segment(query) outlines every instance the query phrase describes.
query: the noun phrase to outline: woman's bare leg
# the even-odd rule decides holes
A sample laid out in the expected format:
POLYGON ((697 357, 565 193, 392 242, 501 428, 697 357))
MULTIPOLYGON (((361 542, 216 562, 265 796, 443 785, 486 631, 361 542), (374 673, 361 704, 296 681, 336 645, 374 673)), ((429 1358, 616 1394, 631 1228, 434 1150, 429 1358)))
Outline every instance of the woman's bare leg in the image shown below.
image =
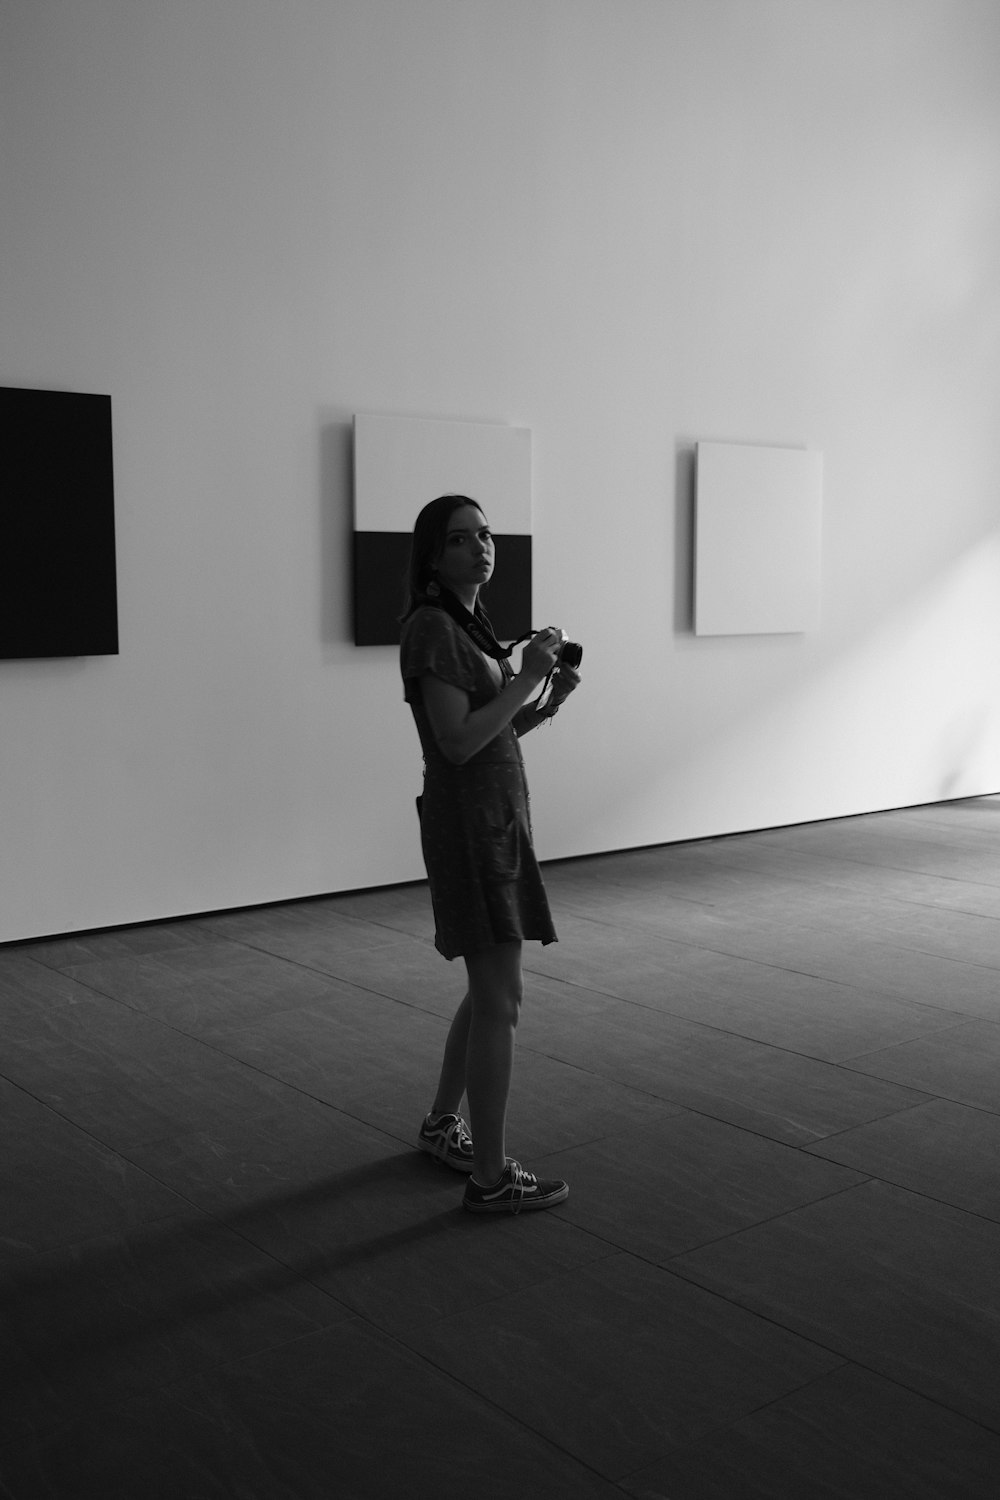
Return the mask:
POLYGON ((515 1036, 523 993, 520 941, 495 945, 465 958, 469 979, 469 1017, 465 1075, 474 1148, 474 1178, 484 1186, 496 1182, 506 1165, 505 1125, 514 1054, 515 1036))
POLYGON ((471 999, 468 991, 456 1011, 447 1037, 439 1082, 431 1114, 460 1114, 462 1101, 466 1091, 466 1073, 468 1040, 471 1015, 471 999))

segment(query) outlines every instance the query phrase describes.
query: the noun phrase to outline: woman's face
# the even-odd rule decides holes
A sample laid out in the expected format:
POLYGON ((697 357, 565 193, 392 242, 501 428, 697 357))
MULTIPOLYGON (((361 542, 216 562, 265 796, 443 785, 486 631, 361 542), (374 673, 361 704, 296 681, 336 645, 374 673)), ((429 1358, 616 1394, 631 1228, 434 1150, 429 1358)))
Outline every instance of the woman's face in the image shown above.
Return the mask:
POLYGON ((467 505, 456 510, 449 519, 442 549, 435 561, 435 574, 440 583, 457 593, 465 593, 486 583, 492 575, 494 566, 494 543, 488 524, 478 507, 467 505))

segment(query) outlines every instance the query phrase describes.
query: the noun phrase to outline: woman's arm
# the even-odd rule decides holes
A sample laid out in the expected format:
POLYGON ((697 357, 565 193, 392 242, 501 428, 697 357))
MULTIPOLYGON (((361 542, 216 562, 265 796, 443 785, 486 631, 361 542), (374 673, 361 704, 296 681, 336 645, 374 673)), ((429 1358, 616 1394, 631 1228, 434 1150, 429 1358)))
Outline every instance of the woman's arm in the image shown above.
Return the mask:
POLYGON ((437 743, 444 757, 455 765, 462 765, 482 749, 510 724, 545 680, 555 663, 561 642, 558 632, 546 629, 535 636, 524 649, 521 672, 507 682, 499 694, 479 709, 471 709, 469 696, 464 690, 429 673, 420 678, 424 706, 437 743))
POLYGON ((515 713, 512 723, 516 733, 520 737, 554 717, 561 705, 580 682, 580 674, 574 669, 562 663, 555 671, 551 693, 547 697, 546 703, 539 713, 531 703, 527 705, 515 713))

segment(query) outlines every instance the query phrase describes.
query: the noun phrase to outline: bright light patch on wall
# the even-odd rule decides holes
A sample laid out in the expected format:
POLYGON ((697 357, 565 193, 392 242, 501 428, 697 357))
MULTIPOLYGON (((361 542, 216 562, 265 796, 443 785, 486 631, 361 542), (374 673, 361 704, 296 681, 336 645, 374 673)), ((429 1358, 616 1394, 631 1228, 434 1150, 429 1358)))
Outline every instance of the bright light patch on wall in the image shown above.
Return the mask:
POLYGON ((697 445, 695 551, 695 634, 700 635, 795 633, 817 629, 820 619, 821 563, 822 454, 811 450, 704 442, 697 445))
POLYGON ((396 644, 399 639, 398 617, 403 603, 403 585, 413 524, 422 506, 439 495, 455 493, 471 496, 482 508, 496 539, 496 572, 483 597, 500 640, 513 640, 531 627, 531 430, 496 424, 359 414, 354 418, 354 558, 355 644, 360 645, 396 644))

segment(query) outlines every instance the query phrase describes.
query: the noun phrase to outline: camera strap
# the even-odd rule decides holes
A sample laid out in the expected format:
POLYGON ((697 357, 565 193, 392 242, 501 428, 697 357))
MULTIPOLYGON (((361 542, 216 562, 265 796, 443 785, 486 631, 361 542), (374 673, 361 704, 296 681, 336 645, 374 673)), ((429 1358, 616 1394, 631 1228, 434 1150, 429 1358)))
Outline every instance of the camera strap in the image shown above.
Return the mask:
POLYGON ((465 631, 476 646, 485 654, 500 662, 506 675, 510 675, 509 660, 515 646, 522 641, 529 639, 532 632, 520 637, 509 646, 505 647, 498 641, 486 616, 470 612, 450 590, 441 586, 439 595, 427 601, 441 608, 465 631))
MULTIPOLYGON (((486 616, 471 613, 452 592, 440 585, 440 592, 426 601, 443 609, 468 635, 473 642, 482 652, 498 661, 505 678, 511 679, 514 674, 509 660, 515 647, 531 638, 535 632, 530 630, 505 647, 498 641, 486 616)), ((537 711, 541 708, 551 686, 554 670, 547 677, 533 706, 537 711)))

